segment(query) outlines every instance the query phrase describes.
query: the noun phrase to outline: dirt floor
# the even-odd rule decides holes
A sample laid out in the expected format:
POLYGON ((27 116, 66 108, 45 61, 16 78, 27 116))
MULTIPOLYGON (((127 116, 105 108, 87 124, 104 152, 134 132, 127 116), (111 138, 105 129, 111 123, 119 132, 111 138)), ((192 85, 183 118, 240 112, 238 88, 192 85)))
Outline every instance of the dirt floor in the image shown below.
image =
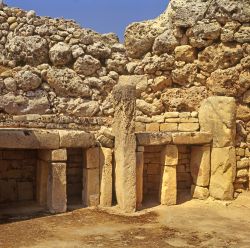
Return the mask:
POLYGON ((23 213, 23 217, 10 216, 2 214, 0 229, 0 248, 56 248, 101 247, 116 248, 123 247, 136 248, 143 247, 147 248, 170 247, 203 247, 248 248, 250 247, 250 193, 246 193, 232 203, 209 200, 205 201, 194 200, 186 202, 180 205, 170 207, 160 206, 145 210, 130 216, 121 216, 115 207, 109 210, 97 209, 79 209, 59 215, 49 216, 42 212, 36 216, 28 215, 23 213))

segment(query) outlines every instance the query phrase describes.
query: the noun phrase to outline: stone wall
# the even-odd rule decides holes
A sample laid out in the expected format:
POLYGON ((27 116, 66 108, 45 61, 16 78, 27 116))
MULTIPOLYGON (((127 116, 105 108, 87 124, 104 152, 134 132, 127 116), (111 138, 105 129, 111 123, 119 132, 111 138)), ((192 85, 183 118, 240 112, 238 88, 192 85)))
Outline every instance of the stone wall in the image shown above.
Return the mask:
POLYGON ((164 148, 161 146, 146 146, 144 149, 144 156, 143 177, 143 191, 144 199, 149 200, 154 200, 158 201, 159 197, 160 184, 161 178, 161 150, 164 148))
POLYGON ((11 202, 27 201, 36 200, 36 177, 37 155, 36 150, 21 150, 1 149, 0 152, 0 203, 11 202))
MULTIPOLYGON (((153 142, 157 146, 164 140, 164 144, 187 145, 207 144, 213 137, 211 152, 211 181, 203 183, 193 181, 192 192, 200 199, 200 191, 207 195, 209 186, 213 197, 230 199, 234 188, 236 195, 249 187, 250 112, 250 61, 250 27, 249 2, 245 0, 238 1, 230 0, 203 1, 171 0, 166 11, 156 19, 129 25, 125 33, 125 44, 121 44, 115 34, 99 34, 91 30, 83 28, 72 20, 58 19, 36 16, 34 11, 26 12, 20 9, 4 6, 0 12, 0 128, 74 129, 94 133, 96 142, 92 145, 113 148, 115 144, 114 133, 117 141, 123 143, 124 137, 131 150, 135 150, 134 131, 141 134, 139 142, 153 142), (128 110, 129 104, 125 98, 129 95, 133 101, 127 121, 122 131, 117 128, 119 121, 112 127, 118 130, 111 130, 112 123, 117 116, 122 115, 128 110), (228 173, 218 170, 219 162, 234 165, 237 159, 237 172, 233 165, 228 173), (226 105, 222 98, 209 98, 214 96, 224 96, 229 97, 226 105), (130 85, 126 93, 122 92, 123 85, 130 85), (224 185, 216 183, 224 181, 217 178, 228 178, 224 185), (152 133, 150 137, 145 138, 143 132, 152 133), (127 130, 131 136, 119 135, 127 130), (225 155, 223 161, 219 161, 221 152, 225 155), (170 132, 171 134, 153 134, 158 132, 170 132), (207 104, 205 109, 200 108, 205 101, 207 104), (113 115, 116 109, 119 115, 113 115), (204 132, 212 132, 211 136, 204 132), (203 142, 206 137, 210 140, 203 142), (235 159, 235 146, 237 155, 235 159)), ((125 189, 126 180, 121 180, 121 193, 117 195, 122 200, 129 191, 135 199, 135 181, 131 179, 129 188, 125 189)), ((92 185, 83 185, 91 190, 84 202, 98 203, 96 186, 91 194, 92 185)), ((86 178, 95 172, 99 175, 96 168, 86 168, 86 178)), ((131 199, 130 206, 123 202, 124 208, 136 209, 131 199)), ((126 154, 128 147, 120 148, 118 144, 115 150, 119 149, 126 154)), ((172 170, 172 165, 163 167, 167 170, 172 170)), ((135 174, 134 164, 129 172, 135 174)), ((129 163, 125 155, 123 162, 129 163)), ((202 155, 196 160, 203 161, 202 155)), ((124 174, 123 166, 119 167, 124 174)), ((135 154, 130 159, 135 160, 135 154)), ((205 153, 200 149, 199 154, 205 153)))
POLYGON ((79 200, 82 204, 82 198, 83 178, 83 166, 84 168, 83 160, 84 162, 83 155, 83 149, 79 148, 80 149, 67 149, 67 165, 66 170, 67 190, 67 199, 69 203, 72 200, 79 200))

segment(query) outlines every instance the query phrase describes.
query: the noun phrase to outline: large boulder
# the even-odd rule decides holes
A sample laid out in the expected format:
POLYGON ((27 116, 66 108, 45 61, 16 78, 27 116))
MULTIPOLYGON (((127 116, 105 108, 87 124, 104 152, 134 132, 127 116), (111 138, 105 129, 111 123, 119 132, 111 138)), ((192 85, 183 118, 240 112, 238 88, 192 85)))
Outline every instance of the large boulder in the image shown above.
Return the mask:
POLYGON ((69 96, 76 97, 80 96, 83 97, 88 97, 92 94, 91 93, 90 87, 83 83, 82 79, 78 76, 76 72, 70 69, 66 68, 62 69, 52 69, 48 70, 47 76, 47 80, 50 87, 54 89, 56 94, 59 96, 66 96, 71 97, 69 96))
POLYGON ((49 58, 49 50, 48 45, 46 39, 42 38, 39 36, 14 36, 13 38, 9 39, 8 43, 6 44, 6 48, 8 55, 9 58, 16 61, 18 65, 19 64, 28 64, 34 66, 36 66, 40 64, 47 63, 49 58))
POLYGON ((40 77, 36 74, 29 70, 28 70, 22 69, 24 70, 21 70, 15 74, 15 79, 17 83, 17 86, 21 89, 25 91, 31 91, 36 89, 40 86, 42 81, 40 77))
POLYGON ((82 75, 89 76, 93 74, 99 69, 101 68, 101 64, 99 60, 97 59, 96 59, 90 55, 86 55, 82 57, 79 57, 74 64, 74 69, 77 73, 82 75))
POLYGON ((49 56, 52 63, 56 66, 61 66, 66 65, 71 62, 72 58, 72 53, 69 45, 63 42, 59 42, 52 47, 49 52, 49 56))

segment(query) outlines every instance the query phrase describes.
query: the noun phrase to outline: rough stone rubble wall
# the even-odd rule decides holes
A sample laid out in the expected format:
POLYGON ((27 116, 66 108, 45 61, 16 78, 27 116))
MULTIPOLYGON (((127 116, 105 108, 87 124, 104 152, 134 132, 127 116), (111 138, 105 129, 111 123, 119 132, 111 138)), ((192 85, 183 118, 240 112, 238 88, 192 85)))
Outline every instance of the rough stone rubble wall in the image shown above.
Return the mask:
MULTIPOLYGON (((236 139, 238 168, 235 190, 239 192, 248 187, 250 130, 250 113, 249 109, 250 97, 250 26, 249 1, 218 0, 196 1, 172 0, 167 10, 159 17, 154 20, 131 24, 127 29, 125 35, 125 46, 120 43, 114 34, 100 35, 91 30, 83 29, 71 20, 55 19, 36 16, 33 11, 25 12, 19 9, 4 7, 0 12, 0 112, 0 126, 5 127, 28 127, 69 129, 83 129, 87 131, 97 131, 103 126, 110 126, 114 111, 111 99, 111 92, 121 75, 130 75, 136 85, 137 105, 136 128, 140 131, 169 131, 169 129, 181 131, 180 126, 184 126, 184 129, 199 130, 197 119, 193 123, 190 119, 197 118, 196 114, 202 101, 212 95, 233 96, 237 101, 237 135, 236 139), (176 116, 173 124, 168 124, 167 112, 186 112, 191 113, 184 123, 176 116)), ((108 148, 113 146, 112 133, 103 129, 98 137, 108 148)))

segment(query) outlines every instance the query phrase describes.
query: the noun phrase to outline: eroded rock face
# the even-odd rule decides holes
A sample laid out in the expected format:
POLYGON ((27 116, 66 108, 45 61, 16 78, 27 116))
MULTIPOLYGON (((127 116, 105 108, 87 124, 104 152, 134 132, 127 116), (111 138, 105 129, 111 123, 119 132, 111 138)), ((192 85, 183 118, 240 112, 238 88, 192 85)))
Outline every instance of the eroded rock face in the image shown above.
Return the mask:
POLYGON ((25 91, 31 91, 36 89, 41 85, 41 81, 42 82, 40 77, 31 71, 27 70, 21 70, 15 75, 15 79, 19 88, 25 91))
POLYGON ((15 36, 9 40, 6 46, 9 58, 14 60, 19 64, 27 64, 31 65, 36 66, 43 63, 47 63, 48 61, 48 51, 49 53, 47 41, 39 36, 15 36))
POLYGON ((53 64, 53 65, 60 66, 66 65, 71 62, 72 58, 72 53, 69 45, 63 42, 59 42, 50 49, 49 54, 50 59, 53 64))
POLYGON ((55 91, 58 96, 76 96, 89 97, 91 93, 91 91, 89 87, 83 83, 82 79, 72 70, 67 68, 63 68, 65 69, 50 69, 47 74, 47 79, 48 83, 55 91))
POLYGON ((96 59, 90 55, 86 55, 83 57, 79 57, 74 64, 74 69, 77 73, 82 75, 89 76, 93 74, 99 69, 101 68, 101 64, 99 60, 96 59))

